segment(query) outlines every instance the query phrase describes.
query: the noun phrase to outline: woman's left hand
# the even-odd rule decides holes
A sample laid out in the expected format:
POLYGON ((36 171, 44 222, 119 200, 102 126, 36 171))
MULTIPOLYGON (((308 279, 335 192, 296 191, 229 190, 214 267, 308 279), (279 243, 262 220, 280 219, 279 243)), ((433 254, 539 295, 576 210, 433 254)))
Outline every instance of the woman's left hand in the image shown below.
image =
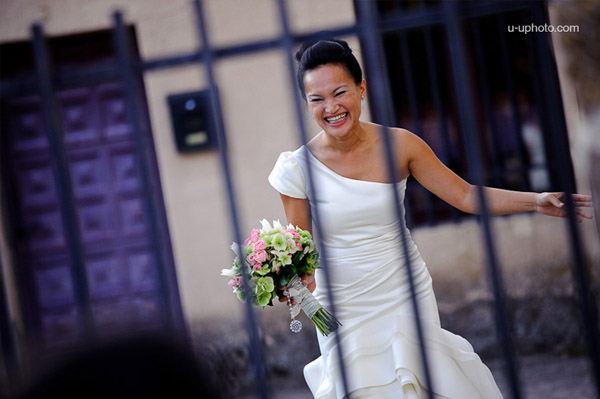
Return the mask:
MULTIPOLYGON (((553 193, 545 192, 537 194, 536 199, 536 211, 546 215, 557 217, 566 217, 566 211, 564 208, 564 203, 562 200, 564 197, 564 193, 553 193)), ((591 210, 585 208, 591 208, 592 202, 592 197, 588 195, 576 194, 572 194, 572 198, 575 206, 575 211, 578 223, 582 221, 582 218, 589 219, 593 218, 591 210)))

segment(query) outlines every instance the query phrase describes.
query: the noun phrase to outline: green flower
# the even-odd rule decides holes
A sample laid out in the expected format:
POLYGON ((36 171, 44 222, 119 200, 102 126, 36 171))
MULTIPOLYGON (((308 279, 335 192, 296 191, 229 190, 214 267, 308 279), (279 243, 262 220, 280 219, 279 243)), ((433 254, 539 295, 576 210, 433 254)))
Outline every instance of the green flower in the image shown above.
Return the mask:
POLYGON ((273 236, 269 233, 264 233, 260 235, 260 238, 264 241, 266 246, 269 247, 272 245, 273 236))
POLYGON ((312 272, 319 267, 318 258, 318 253, 314 252, 308 254, 306 258, 307 269, 306 272, 312 272))
POLYGON ((275 289, 274 282, 272 277, 266 276, 268 277, 262 277, 257 279, 255 288, 257 304, 261 306, 265 306, 271 301, 272 293, 275 289))
POLYGON ((257 279, 255 290, 256 288, 256 293, 259 294, 264 292, 268 292, 269 293, 273 292, 275 287, 273 278, 269 276, 265 276, 267 277, 261 277, 257 279))
POLYGON ((272 245, 275 250, 282 251, 286 250, 288 242, 287 241, 287 237, 284 235, 280 233, 276 233, 272 238, 272 245))
POLYGON ((292 263, 292 259, 291 255, 287 252, 281 252, 277 254, 277 259, 278 257, 279 262, 282 266, 289 265, 292 263))
POLYGON ((268 292, 264 292, 260 294, 258 294, 256 299, 259 306, 265 306, 269 304, 271 300, 272 294, 273 293, 268 292))
POLYGON ((300 230, 299 228, 298 232, 300 236, 300 242, 302 245, 304 249, 304 253, 306 253, 310 252, 314 250, 314 242, 313 242, 311 233, 305 230, 300 230))

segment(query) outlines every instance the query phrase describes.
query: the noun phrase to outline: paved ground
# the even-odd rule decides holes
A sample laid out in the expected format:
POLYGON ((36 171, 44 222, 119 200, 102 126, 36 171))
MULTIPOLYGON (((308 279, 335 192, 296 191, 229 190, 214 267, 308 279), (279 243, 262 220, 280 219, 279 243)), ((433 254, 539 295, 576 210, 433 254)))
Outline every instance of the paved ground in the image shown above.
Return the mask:
MULTIPOLYGON (((589 361, 585 358, 570 358, 545 355, 537 355, 520 358, 520 378, 522 382, 523 397, 527 399, 596 399, 589 369, 589 361)), ((488 363, 506 399, 511 397, 502 368, 504 367, 499 359, 488 363)), ((310 393, 303 389, 283 390, 274 393, 273 399, 312 399, 310 393)), ((245 398, 252 399, 252 395, 245 398)))
MULTIPOLYGON (((592 399, 597 398, 591 376, 589 358, 568 358, 545 355, 537 355, 520 359, 520 378, 523 389, 522 393, 524 398, 531 399, 592 399)), ((494 361, 489 365, 505 397, 510 398, 510 392, 502 369, 504 365, 499 361, 494 361)))

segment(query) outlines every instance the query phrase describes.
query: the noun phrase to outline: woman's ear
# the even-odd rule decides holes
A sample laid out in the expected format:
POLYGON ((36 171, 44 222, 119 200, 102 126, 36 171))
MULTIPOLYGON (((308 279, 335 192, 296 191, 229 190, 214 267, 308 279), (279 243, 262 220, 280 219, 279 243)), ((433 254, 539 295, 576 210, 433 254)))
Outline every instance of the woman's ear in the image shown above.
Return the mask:
POLYGON ((360 84, 359 86, 361 95, 361 99, 364 99, 366 94, 366 80, 363 79, 360 84))

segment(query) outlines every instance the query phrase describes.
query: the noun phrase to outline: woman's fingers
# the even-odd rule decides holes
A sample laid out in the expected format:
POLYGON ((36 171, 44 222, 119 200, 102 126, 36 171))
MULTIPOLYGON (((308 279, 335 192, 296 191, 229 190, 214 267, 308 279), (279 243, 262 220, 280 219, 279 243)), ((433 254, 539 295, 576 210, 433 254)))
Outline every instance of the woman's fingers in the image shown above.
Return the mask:
POLYGON ((572 197, 575 202, 590 204, 591 206, 592 198, 590 195, 577 194, 573 194, 572 197))
POLYGON ((301 279, 302 283, 306 286, 309 291, 312 292, 316 289, 316 284, 314 276, 314 273, 310 273, 302 276, 301 279))
MULTIPOLYGON (((538 207, 538 211, 549 216, 562 217, 566 217, 567 213, 564 204, 564 193, 560 192, 556 193, 539 193, 536 202, 538 207)), ((586 208, 592 208, 592 196, 581 194, 572 194, 571 196, 575 209, 577 219, 580 223, 584 219, 593 219, 593 213, 586 208)))
POLYGON ((576 211, 577 215, 582 217, 586 219, 593 219, 593 215, 592 213, 580 208, 576 208, 576 211))
MULTIPOLYGON (((550 194, 547 198, 547 199, 552 205, 558 208, 562 208, 564 205, 564 203, 563 202, 559 200, 558 196, 550 194)), ((562 198, 562 193, 561 196, 562 198)))

